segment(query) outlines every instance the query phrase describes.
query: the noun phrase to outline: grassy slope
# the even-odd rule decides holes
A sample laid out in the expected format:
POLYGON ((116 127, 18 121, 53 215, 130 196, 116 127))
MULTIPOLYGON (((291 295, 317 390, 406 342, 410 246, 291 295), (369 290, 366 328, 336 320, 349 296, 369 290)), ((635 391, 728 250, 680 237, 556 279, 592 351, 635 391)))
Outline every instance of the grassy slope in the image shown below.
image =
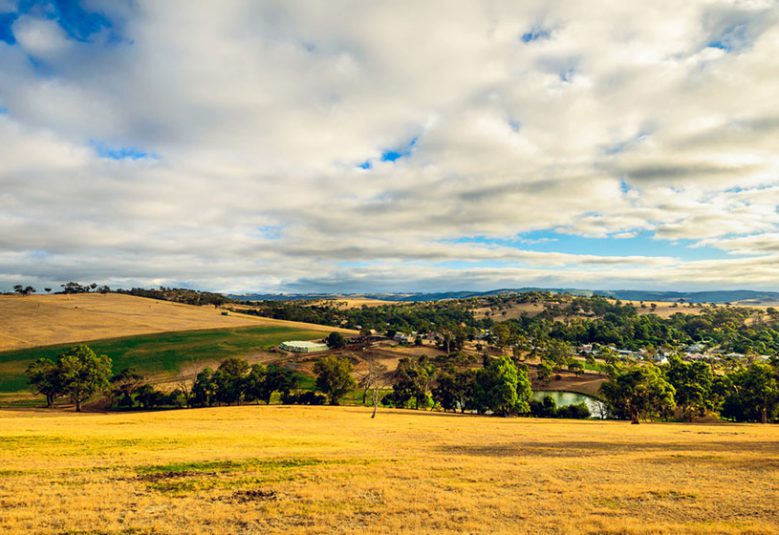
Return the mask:
POLYGON ((0 532, 153 532, 222 533, 253 532, 424 533, 434 531, 465 533, 777 533, 779 529, 779 426, 642 424, 477 417, 381 410, 375 421, 364 408, 249 406, 147 413, 83 414, 41 411, 0 411, 0 532))
MULTIPOLYGON (((98 353, 106 354, 112 358, 114 372, 132 366, 145 375, 173 375, 185 366, 202 361, 217 361, 230 356, 241 356, 272 347, 283 341, 293 339, 314 339, 323 337, 323 332, 280 326, 259 326, 238 328, 164 333, 95 341, 88 344, 98 353)), ((54 358, 74 344, 67 344, 0 353, 0 392, 9 392, 25 390, 27 386, 24 370, 31 361, 41 357, 54 358)))
POLYGON ((81 341, 125 337, 146 334, 222 328, 234 328, 250 326, 275 326, 325 332, 336 330, 348 332, 337 328, 237 314, 222 315, 222 311, 210 306, 195 306, 118 294, 77 294, 67 295, 0 296, 0 351, 4 351, 61 344, 70 344, 81 341))

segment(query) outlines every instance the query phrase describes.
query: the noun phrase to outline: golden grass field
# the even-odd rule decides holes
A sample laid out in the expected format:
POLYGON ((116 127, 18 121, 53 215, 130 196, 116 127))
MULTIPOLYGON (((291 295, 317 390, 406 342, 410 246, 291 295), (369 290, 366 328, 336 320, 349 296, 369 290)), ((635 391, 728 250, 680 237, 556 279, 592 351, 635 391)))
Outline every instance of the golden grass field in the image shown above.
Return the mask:
POLYGON ((220 310, 210 306, 196 306, 119 294, 101 294, 92 293, 67 295, 0 296, 0 351, 153 333, 264 325, 275 325, 296 327, 325 332, 336 330, 347 331, 330 327, 258 317, 232 313, 228 316, 223 316, 220 310))
POLYGON ((384 410, 372 421, 368 408, 247 406, 149 413, 82 414, 39 411, 0 411, 0 533, 421 533, 434 531, 475 533, 778 533, 779 525, 779 426, 753 425, 626 424, 622 422, 509 419, 384 410))

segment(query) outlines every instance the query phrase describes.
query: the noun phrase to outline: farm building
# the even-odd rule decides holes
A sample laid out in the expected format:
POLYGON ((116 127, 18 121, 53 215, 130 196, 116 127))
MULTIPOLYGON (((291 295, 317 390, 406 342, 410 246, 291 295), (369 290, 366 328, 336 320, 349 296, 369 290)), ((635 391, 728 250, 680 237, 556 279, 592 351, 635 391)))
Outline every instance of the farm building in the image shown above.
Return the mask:
POLYGON ((298 353, 310 353, 324 351, 329 349, 327 345, 323 343, 310 342, 306 341, 286 341, 279 345, 281 350, 298 353))

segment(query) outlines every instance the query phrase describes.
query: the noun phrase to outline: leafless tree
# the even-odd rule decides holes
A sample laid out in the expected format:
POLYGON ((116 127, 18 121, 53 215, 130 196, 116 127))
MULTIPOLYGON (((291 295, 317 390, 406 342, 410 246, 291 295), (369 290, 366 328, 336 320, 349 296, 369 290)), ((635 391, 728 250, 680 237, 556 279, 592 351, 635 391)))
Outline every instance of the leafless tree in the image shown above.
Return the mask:
POLYGON ((388 386, 384 379, 386 371, 386 367, 372 359, 368 361, 368 372, 360 379, 359 384, 364 390, 363 395, 363 404, 365 404, 370 393, 373 409, 371 417, 372 419, 376 417, 377 411, 381 396, 381 391, 388 386))
POLYGON ((183 395, 185 399, 187 408, 191 406, 192 388, 192 382, 184 380, 178 383, 178 388, 183 395))

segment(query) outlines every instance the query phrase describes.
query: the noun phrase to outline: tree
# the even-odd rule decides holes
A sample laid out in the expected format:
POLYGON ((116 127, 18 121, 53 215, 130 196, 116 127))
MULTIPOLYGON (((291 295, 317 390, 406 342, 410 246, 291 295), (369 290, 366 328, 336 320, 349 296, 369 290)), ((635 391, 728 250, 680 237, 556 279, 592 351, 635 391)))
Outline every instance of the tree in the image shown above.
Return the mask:
POLYGON ((512 339, 512 334, 508 324, 504 322, 496 324, 491 331, 493 342, 498 348, 502 350, 510 344, 512 339))
POLYGON ((191 391, 193 403, 198 406, 212 406, 215 400, 217 388, 214 378, 214 371, 210 368, 205 368, 198 373, 192 387, 191 391))
POLYGON ((389 398, 393 405, 401 407, 413 399, 415 409, 419 409, 420 405, 427 405, 429 388, 435 374, 435 367, 424 357, 417 359, 405 358, 401 359, 393 375, 393 392, 389 398))
POLYGON ((326 355, 318 360, 314 366, 314 370, 317 375, 316 382, 317 388, 328 396, 330 405, 337 405, 340 399, 347 393, 356 386, 354 381, 351 376, 353 370, 351 362, 347 357, 338 357, 334 355, 326 355))
POLYGON ((568 370, 578 376, 582 375, 584 372, 584 366, 582 362, 578 360, 571 359, 568 365, 568 370))
POLYGON ((536 378, 539 382, 543 384, 547 384, 551 381, 553 373, 552 365, 549 362, 543 361, 536 366, 536 378))
POLYGON ((633 366, 625 368, 614 368, 609 380, 601 385, 600 392, 606 401, 611 413, 618 417, 629 417, 632 423, 638 424, 641 419, 653 418, 659 416, 666 416, 675 408, 674 387, 666 381, 656 366, 648 365, 646 366, 633 366))
POLYGON ((132 407, 134 403, 134 396, 136 392, 144 383, 144 377, 136 372, 131 368, 126 368, 110 379, 113 399, 111 403, 116 402, 119 406, 132 407))
POLYGON ((373 409, 371 417, 372 419, 376 417, 381 391, 385 386, 383 378, 387 368, 373 359, 368 360, 368 373, 361 379, 360 384, 364 389, 363 402, 365 405, 368 391, 370 391, 373 409))
POLYGON ((76 411, 80 413, 82 403, 92 397, 95 393, 108 387, 112 363, 111 359, 105 355, 96 355, 92 349, 82 344, 59 356, 57 365, 59 369, 59 374, 63 392, 69 395, 76 407, 76 411))
POLYGON ((712 389, 714 375, 709 364, 702 362, 685 362, 678 356, 672 356, 669 360, 669 364, 666 373, 667 380, 675 388, 675 400, 685 418, 692 422, 695 415, 703 416, 706 411, 714 408, 712 389))
POLYGON ((244 387, 243 385, 244 396, 247 401, 255 401, 259 404, 261 400, 269 399, 270 395, 267 394, 265 390, 265 381, 267 372, 266 367, 259 363, 256 363, 251 366, 248 373, 244 379, 244 387))
POLYGON ((497 415, 502 416, 519 413, 525 413, 529 411, 529 406, 528 402, 532 395, 532 390, 525 369, 519 370, 509 357, 505 356, 492 362, 486 367, 478 371, 475 378, 474 391, 474 403, 478 412, 483 413, 490 411, 497 415))
POLYGON ((14 292, 20 295, 26 296, 36 292, 36 289, 31 286, 27 286, 25 287, 21 285, 15 285, 14 288, 14 292))
POLYGON ((723 415, 741 421, 754 421, 766 423, 776 418, 779 407, 779 373, 775 367, 763 362, 755 362, 748 367, 737 371, 728 376, 729 383, 726 398, 723 405, 723 415))
POLYGON ((273 392, 276 391, 280 392, 282 400, 288 398, 291 391, 298 387, 299 379, 290 369, 274 364, 270 364, 267 368, 264 385, 264 400, 268 405, 273 392))
POLYGON ((46 397, 47 407, 51 407, 55 401, 56 397, 62 393, 62 385, 58 368, 56 364, 49 359, 41 358, 29 365, 26 371, 26 374, 30 383, 36 392, 42 394, 46 397))
POLYGON ((222 362, 214 374, 212 379, 216 386, 216 400, 221 403, 234 404, 240 404, 245 382, 245 376, 249 370, 248 362, 243 359, 234 357, 226 359, 222 362))
POLYGON ((146 409, 149 409, 163 405, 168 402, 168 397, 164 393, 157 390, 150 384, 144 384, 137 389, 136 397, 141 406, 146 409))
POLYGON ((559 370, 567 366, 573 353, 573 350, 570 343, 562 340, 553 339, 548 341, 544 350, 541 356, 541 360, 550 362, 554 368, 559 370))
POLYGON ((88 288, 76 282, 71 281, 60 285, 63 289, 63 293, 68 294, 82 293, 87 292, 88 288))
POLYGON ((181 398, 187 408, 192 406, 192 383, 186 380, 179 383, 176 389, 179 393, 179 397, 181 398))
POLYGON ((346 341, 344 337, 341 333, 337 332, 331 332, 328 336, 326 340, 327 345, 332 349, 340 349, 346 346, 346 341))
POLYGON ((445 410, 458 411, 463 412, 473 404, 474 387, 474 383, 476 372, 471 370, 456 372, 453 370, 449 370, 438 376, 435 386, 432 391, 433 400, 440 405, 445 410))

